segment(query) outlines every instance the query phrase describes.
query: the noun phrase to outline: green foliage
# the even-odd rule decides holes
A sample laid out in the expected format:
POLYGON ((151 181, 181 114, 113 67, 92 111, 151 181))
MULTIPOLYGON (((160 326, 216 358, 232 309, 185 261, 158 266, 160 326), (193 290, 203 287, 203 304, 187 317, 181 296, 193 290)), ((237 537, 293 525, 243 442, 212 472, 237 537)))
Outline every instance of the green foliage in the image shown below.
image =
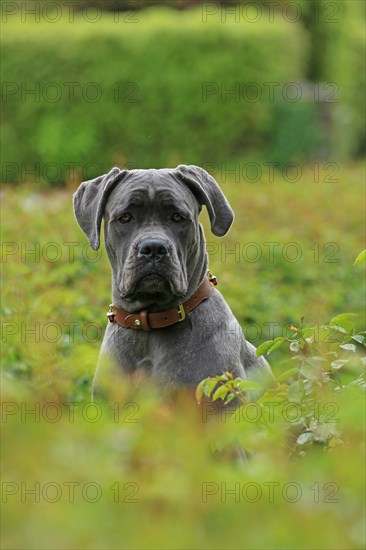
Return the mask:
MULTIPOLYGON (((138 24, 116 23, 112 14, 106 14, 96 26, 76 18, 72 25, 62 21, 51 24, 44 21, 32 25, 10 20, 3 38, 8 52, 3 68, 4 79, 15 89, 6 88, 6 112, 3 123, 3 166, 11 166, 4 175, 7 182, 19 180, 19 164, 23 163, 29 169, 39 162, 41 178, 59 184, 68 179, 70 162, 79 168, 89 166, 88 176, 93 177, 115 165, 133 165, 141 168, 171 165, 181 162, 200 164, 222 158, 229 160, 257 151, 271 155, 273 126, 278 124, 265 82, 274 82, 279 92, 279 112, 282 117, 282 86, 290 81, 301 81, 306 64, 308 38, 300 24, 290 24, 280 19, 271 24, 265 17, 255 25, 238 23, 232 18, 222 23, 219 14, 203 23, 201 10, 181 13, 160 9, 140 12, 138 24), (55 162, 56 169, 45 174, 44 166, 55 162), (259 101, 248 101, 252 93, 259 101), (254 82, 254 89, 245 87, 254 82), (159 67, 165 70, 158 76, 159 67), (71 83, 76 83, 73 93, 71 83)), ((278 148, 283 149, 281 159, 289 157, 306 158, 309 151, 309 141, 293 140, 289 151, 281 137, 274 142, 275 151, 272 156, 279 157, 278 148)), ((303 107, 300 103, 292 104, 289 115, 295 134, 303 123, 303 107)))
MULTIPOLYGON (((71 25, 65 12, 53 22, 50 14, 33 23, 31 14, 22 23, 20 11, 9 17, 2 38, 8 54, 3 61, 3 102, 5 106, 2 129, 3 180, 9 183, 34 177, 54 185, 76 179, 70 176, 71 165, 88 177, 93 177, 117 164, 144 167, 173 165, 181 162, 201 164, 223 158, 230 162, 244 156, 260 157, 283 164, 291 160, 301 162, 314 158, 343 160, 360 154, 363 148, 364 94, 365 86, 363 60, 364 43, 362 2, 308 0, 296 3, 296 23, 287 21, 287 2, 276 2, 274 15, 269 16, 267 2, 258 2, 261 18, 252 25, 245 20, 242 7, 236 2, 237 14, 222 16, 218 11, 204 22, 202 9, 182 11, 160 8, 137 11, 132 3, 132 16, 105 12, 95 25, 76 8, 71 25), (291 96, 300 90, 302 99, 292 101, 291 96), (294 83, 298 88, 288 92, 286 83, 294 83), (164 67, 163 75, 150 67, 164 67)), ((248 9, 256 13, 253 3, 249 3, 248 9)), ((43 4, 35 2, 41 12, 43 4)))
MULTIPOLYGON (((290 328, 293 333, 290 338, 281 337, 264 342, 257 348, 257 355, 258 357, 264 354, 268 355, 277 349, 283 344, 287 342, 291 351, 303 350, 305 354, 315 354, 312 350, 307 348, 315 347, 316 343, 319 347, 319 339, 321 335, 322 342, 331 342, 335 343, 336 348, 348 349, 354 352, 357 351, 355 345, 349 343, 352 339, 362 344, 366 341, 362 334, 356 334, 353 319, 356 315, 353 313, 344 313, 336 316, 326 325, 321 327, 315 326, 304 328, 300 325, 300 327, 292 326, 290 328), (334 339, 335 334, 340 338, 334 339)), ((329 352, 333 358, 337 351, 333 350, 329 352)), ((318 346, 316 351, 320 351, 318 346)))
MULTIPOLYGON (((238 182, 231 175, 222 185, 236 212, 236 221, 226 240, 213 239, 205 222, 212 271, 217 275, 219 287, 251 340, 247 327, 251 323, 278 322, 281 329, 290 322, 296 329, 273 335, 269 348, 280 342, 282 346, 268 355, 277 383, 255 402, 249 402, 247 394, 258 390, 255 383, 231 378, 229 374, 202 383, 197 391, 202 403, 199 408, 193 396, 177 395, 167 400, 145 381, 135 389, 128 384, 111 384, 111 403, 90 404, 90 389, 110 298, 110 271, 104 250, 96 262, 70 211, 72 189, 43 192, 23 186, 3 189, 2 396, 3 519, 2 544, 3 548, 249 548, 364 549, 364 399, 361 355, 364 344, 362 299, 364 262, 352 267, 356 252, 362 248, 363 203, 359 200, 364 166, 356 165, 340 170, 338 183, 326 183, 327 170, 314 182, 314 170, 305 170, 300 186, 288 182, 277 173, 274 182, 238 182), (228 253, 236 243, 256 242, 264 252, 256 263, 223 255, 213 245, 220 243, 228 253), (286 262, 281 249, 295 239, 303 249, 301 262, 286 262), (324 243, 337 243, 336 263, 324 263, 324 243), (271 262, 262 243, 270 241, 279 242, 271 262), (212 407, 226 400, 228 407, 215 416, 212 407), (295 322, 305 312, 310 327, 295 322), (234 393, 243 405, 233 410, 234 393), (239 461, 243 447, 247 451, 248 461, 239 461), (314 242, 319 242, 319 259, 315 255, 314 242), (332 319, 325 327, 316 324, 324 319, 332 319), (339 315, 339 311, 352 311, 358 315, 339 315), (91 502, 99 486, 101 498, 91 502), (74 487, 74 499, 70 500, 71 483, 74 487), (207 400, 214 390, 215 403, 207 400), (61 330, 55 334, 55 322, 61 330)), ((256 345, 270 338, 264 331, 256 345)))
MULTIPOLYGON (((268 172, 263 165, 260 179, 255 182, 237 177, 236 181, 222 170, 215 173, 236 213, 234 224, 224 241, 206 232, 210 261, 210 270, 217 276, 218 285, 244 329, 246 337, 257 346, 268 340, 288 336, 288 328, 304 315, 307 323, 314 324, 324 319, 330 319, 342 311, 352 311, 358 314, 356 321, 358 331, 366 325, 365 312, 362 299, 364 263, 353 266, 356 253, 364 247, 363 230, 363 208, 362 201, 357 205, 357 197, 361 196, 364 177, 364 169, 361 163, 347 169, 341 165, 325 165, 316 176, 314 171, 315 165, 308 167, 301 172, 301 178, 295 183, 288 181, 279 173, 275 172, 273 181, 269 181, 268 172), (292 241, 299 252, 287 259, 286 249, 292 241), (335 167, 337 171, 333 177, 329 177, 335 167), (345 212, 352 212, 352 216, 347 216, 345 212)), ((236 169, 234 163, 226 163, 227 171, 236 169)), ((285 347, 279 349, 280 355, 286 355, 285 347)))
POLYGON ((357 263, 365 262, 366 260, 366 250, 363 250, 357 257, 355 260, 354 265, 359 264, 357 263))
POLYGON ((364 57, 365 45, 365 7, 363 2, 348 0, 340 0, 330 3, 325 0, 313 0, 312 14, 309 18, 312 37, 311 57, 309 68, 309 75, 310 79, 332 85, 337 88, 328 88, 328 91, 337 90, 332 107, 329 111, 331 134, 331 156, 340 160, 365 152, 364 129, 365 107, 364 103, 365 85, 364 57))
MULTIPOLYGON (((281 430, 287 433, 287 445, 292 455, 304 456, 304 450, 314 445, 322 446, 324 450, 343 444, 347 437, 346 431, 343 435, 337 422, 329 422, 329 417, 326 413, 329 403, 335 405, 341 392, 348 396, 354 388, 365 388, 366 384, 364 375, 366 338, 366 331, 357 335, 353 320, 355 316, 352 312, 335 316, 327 325, 321 327, 317 326, 291 326, 292 335, 289 339, 280 337, 263 343, 257 348, 257 356, 268 355, 286 343, 292 355, 290 360, 295 365, 280 372, 273 387, 266 390, 256 402, 259 419, 256 428, 260 425, 268 437, 273 429, 274 419, 271 415, 276 407, 276 414, 281 417, 281 430), (319 407, 324 404, 324 396, 330 401, 324 408, 323 414, 319 414, 319 407), (283 412, 296 409, 296 416, 286 416, 283 412)), ((259 385, 249 381, 235 378, 228 372, 222 375, 203 380, 196 389, 196 397, 199 402, 204 394, 214 401, 221 399, 225 406, 234 400, 241 406, 235 413, 237 418, 244 416, 250 400, 248 394, 259 389, 259 385)), ((289 359, 282 364, 288 365, 289 359)))

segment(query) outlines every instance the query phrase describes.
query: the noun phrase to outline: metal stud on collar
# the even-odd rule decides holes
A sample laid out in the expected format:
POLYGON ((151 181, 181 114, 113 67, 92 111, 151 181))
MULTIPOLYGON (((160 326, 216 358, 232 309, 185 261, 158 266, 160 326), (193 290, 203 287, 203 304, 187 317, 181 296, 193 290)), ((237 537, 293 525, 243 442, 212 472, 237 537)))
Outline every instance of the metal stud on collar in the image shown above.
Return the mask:
POLYGON ((217 284, 217 280, 216 276, 212 275, 210 271, 207 271, 207 275, 209 279, 209 281, 212 286, 216 286, 217 284))
POLYGON ((115 317, 114 306, 115 305, 111 304, 110 303, 108 313, 107 311, 106 315, 108 318, 109 322, 113 322, 115 321, 115 317))

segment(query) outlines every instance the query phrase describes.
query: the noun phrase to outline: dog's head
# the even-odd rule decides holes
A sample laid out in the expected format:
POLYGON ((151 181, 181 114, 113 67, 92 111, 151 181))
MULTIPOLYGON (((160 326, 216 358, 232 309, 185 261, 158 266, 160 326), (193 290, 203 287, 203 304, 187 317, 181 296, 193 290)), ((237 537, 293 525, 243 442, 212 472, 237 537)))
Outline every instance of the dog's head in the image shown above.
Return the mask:
POLYGON ((206 206, 209 214, 212 232, 219 236, 225 235, 233 222, 233 213, 224 195, 215 180, 201 167, 180 165, 176 169, 146 170, 121 170, 115 167, 107 174, 81 184, 74 196, 74 209, 76 218, 94 250, 99 249, 101 221, 104 217, 105 246, 112 266, 114 303, 134 312, 146 308, 152 311, 163 310, 185 300, 197 287, 207 266, 203 234, 197 219, 202 205, 206 206))

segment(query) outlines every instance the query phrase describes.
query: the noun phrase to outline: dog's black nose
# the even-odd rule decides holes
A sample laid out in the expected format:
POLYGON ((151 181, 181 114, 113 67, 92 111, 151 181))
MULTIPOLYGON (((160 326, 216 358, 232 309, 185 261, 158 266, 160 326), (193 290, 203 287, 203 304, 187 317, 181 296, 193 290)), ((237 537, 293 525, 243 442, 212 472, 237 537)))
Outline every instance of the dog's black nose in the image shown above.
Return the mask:
POLYGON ((166 245, 163 240, 157 239, 145 239, 140 243, 138 247, 138 251, 139 255, 144 256, 149 259, 160 259, 164 256, 168 254, 168 251, 166 245))

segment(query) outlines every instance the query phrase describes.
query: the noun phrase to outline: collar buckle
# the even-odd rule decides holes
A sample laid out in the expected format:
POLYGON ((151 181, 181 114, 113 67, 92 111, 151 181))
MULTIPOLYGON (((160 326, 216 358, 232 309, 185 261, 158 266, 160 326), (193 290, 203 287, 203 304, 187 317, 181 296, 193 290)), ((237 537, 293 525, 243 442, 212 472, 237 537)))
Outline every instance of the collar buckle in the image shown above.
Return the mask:
POLYGON ((183 304, 180 304, 177 309, 178 309, 178 313, 180 317, 179 322, 183 321, 185 319, 186 315, 183 304))

